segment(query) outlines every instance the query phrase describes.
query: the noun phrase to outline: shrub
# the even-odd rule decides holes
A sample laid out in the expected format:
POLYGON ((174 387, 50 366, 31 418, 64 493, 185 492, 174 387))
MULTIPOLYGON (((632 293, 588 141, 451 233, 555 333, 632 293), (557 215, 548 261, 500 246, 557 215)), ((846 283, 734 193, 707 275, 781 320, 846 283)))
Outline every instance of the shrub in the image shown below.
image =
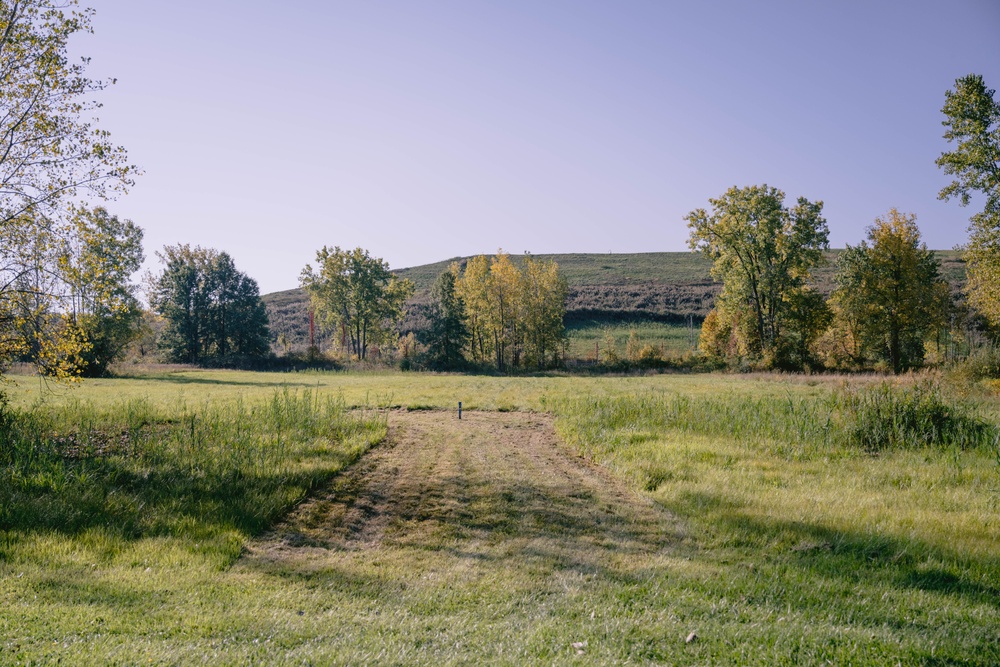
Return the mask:
POLYGON ((1000 378, 1000 347, 989 345, 975 350, 964 360, 959 364, 957 369, 960 374, 973 381, 995 378, 1000 378))
POLYGON ((927 446, 957 446, 961 448, 971 448, 983 445, 992 445, 1000 435, 997 427, 983 420, 968 406, 947 402, 936 385, 926 384, 909 387, 895 387, 886 382, 844 393, 841 398, 841 408, 845 421, 845 433, 848 443, 870 452, 876 452, 888 449, 927 446))

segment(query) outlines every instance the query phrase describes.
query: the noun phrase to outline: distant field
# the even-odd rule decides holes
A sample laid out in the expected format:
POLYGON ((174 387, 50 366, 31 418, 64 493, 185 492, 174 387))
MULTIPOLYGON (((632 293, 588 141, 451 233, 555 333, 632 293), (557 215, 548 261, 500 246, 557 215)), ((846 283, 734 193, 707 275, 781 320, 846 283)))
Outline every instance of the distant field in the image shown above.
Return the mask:
POLYGON ((568 354, 570 359, 591 360, 599 353, 601 359, 607 359, 607 341, 608 335, 613 339, 616 353, 621 359, 625 357, 627 344, 632 332, 636 334, 640 346, 651 345, 663 351, 665 355, 689 352, 697 348, 700 323, 693 322, 691 328, 685 325, 650 322, 630 322, 611 324, 595 321, 582 321, 569 324, 566 330, 569 342, 568 354))
MULTIPOLYGON (((0 465, 0 664, 457 664, 896 665, 1000 665, 1000 524, 996 523, 1000 454, 990 442, 1000 419, 1000 397, 987 386, 944 390, 950 413, 972 420, 966 445, 913 445, 872 454, 851 444, 856 421, 844 399, 882 381, 869 377, 699 374, 622 377, 502 377, 398 373, 257 373, 169 369, 128 378, 90 381, 69 390, 20 375, 10 390, 17 413, 0 465), (454 411, 460 399, 468 411, 461 422, 454 411)), ((922 378, 917 376, 895 380, 904 391, 922 378)))

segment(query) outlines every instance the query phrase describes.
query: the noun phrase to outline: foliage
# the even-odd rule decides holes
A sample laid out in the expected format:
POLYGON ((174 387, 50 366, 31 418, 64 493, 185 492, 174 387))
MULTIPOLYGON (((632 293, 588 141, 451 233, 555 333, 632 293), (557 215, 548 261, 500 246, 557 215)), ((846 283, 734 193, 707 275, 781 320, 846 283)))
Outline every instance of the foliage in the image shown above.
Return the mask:
POLYGON ((921 241, 915 215, 902 213, 892 208, 885 217, 877 218, 867 233, 868 240, 855 247, 848 246, 839 259, 838 288, 832 297, 841 323, 836 329, 849 331, 852 347, 848 353, 861 365, 880 361, 895 373, 922 365, 924 357, 924 340, 945 325, 950 302, 947 283, 939 278, 939 262, 921 241))
POLYGON ((82 333, 88 345, 81 355, 83 376, 98 376, 106 374, 110 363, 120 356, 128 344, 140 334, 142 309, 135 295, 137 287, 129 283, 130 278, 140 267, 144 259, 142 248, 143 231, 130 220, 122 220, 99 207, 92 210, 79 210, 75 219, 75 241, 61 258, 62 270, 70 289, 70 319, 82 333))
POLYGON ((568 288, 556 262, 536 260, 530 256, 525 256, 521 273, 520 288, 521 311, 524 346, 524 363, 526 367, 544 368, 557 363, 565 348, 566 340, 564 321, 568 288))
POLYGON ((67 376, 77 373, 91 344, 65 315, 71 299, 58 268, 66 244, 77 242, 73 202, 83 199, 105 199, 127 190, 137 169, 127 163, 125 150, 112 144, 108 133, 94 126, 89 117, 100 105, 89 97, 106 87, 104 82, 91 80, 86 74, 87 59, 71 63, 67 51, 72 35, 90 32, 91 10, 75 11, 75 0, 57 3, 32 0, 0 3, 0 135, 4 149, 0 153, 0 328, 0 368, 17 355, 27 354, 52 375, 67 376))
POLYGON ((943 152, 935 163, 955 179, 940 191, 939 198, 946 200, 957 197, 962 206, 969 205, 973 192, 985 196, 984 209, 971 217, 966 257, 969 278, 967 288, 969 300, 994 327, 1000 327, 1000 102, 994 99, 994 90, 987 88, 981 75, 969 75, 956 80, 954 91, 946 91, 942 125, 946 127, 944 138, 957 144, 954 150, 943 152))
POLYGON ((250 360, 266 356, 269 350, 267 318, 256 281, 237 270, 232 259, 227 253, 185 244, 165 247, 163 253, 157 253, 165 266, 163 273, 154 278, 150 297, 151 305, 164 320, 166 325, 160 337, 160 344, 172 362, 203 363, 215 359, 241 358, 250 360))
POLYGON ((457 291, 465 306, 470 337, 469 354, 474 362, 493 365, 497 370, 504 371, 520 367, 544 368, 556 364, 561 357, 565 344, 565 331, 563 321, 568 288, 555 262, 541 262, 526 255, 522 268, 518 268, 507 253, 500 251, 493 257, 480 256, 470 259, 457 283, 457 291))
POLYGON ((960 362, 957 367, 957 371, 969 381, 977 381, 985 379, 1000 379, 1000 345, 984 345, 973 350, 969 356, 960 362))
POLYGON ((457 290, 459 270, 456 264, 452 268, 440 274, 432 290, 433 302, 429 313, 430 327, 421 338, 427 347, 428 364, 430 368, 437 370, 452 370, 460 368, 466 364, 463 352, 470 338, 469 330, 466 323, 465 305, 457 290))
POLYGON ((718 309, 713 309, 706 317, 702 325, 699 340, 699 352, 712 363, 722 363, 729 359, 736 358, 738 353, 735 347, 736 341, 733 335, 733 323, 731 319, 721 317, 718 309))
MULTIPOLYGON (((32 242, 31 266, 22 266, 22 272, 0 297, 7 354, 16 352, 21 360, 36 364, 43 373, 57 377, 81 375, 95 376, 105 374, 109 363, 119 356, 137 334, 141 310, 130 277, 143 262, 141 229, 129 220, 120 220, 102 207, 76 209, 66 223, 44 221, 32 226, 38 235, 32 242)), ((11 266, 27 245, 10 248, 11 266)))
POLYGON ((317 270, 307 265, 300 274, 300 283, 309 295, 311 304, 322 327, 328 331, 342 330, 348 338, 351 352, 358 360, 365 360, 370 346, 391 344, 396 334, 395 327, 404 315, 404 304, 414 291, 412 281, 397 279, 389 270, 388 264, 379 258, 370 257, 368 251, 359 248, 349 251, 324 246, 316 255, 317 270))
POLYGON ((816 357, 816 345, 821 336, 829 329, 834 317, 833 312, 821 294, 813 289, 807 287, 790 292, 787 298, 787 322, 786 334, 782 341, 782 347, 778 352, 778 358, 788 360, 792 368, 809 368, 815 365, 816 357))
MULTIPOLYGON (((823 262, 823 250, 828 247, 828 231, 825 219, 821 215, 823 204, 800 198, 791 209, 784 207, 784 192, 764 185, 730 189, 718 199, 709 199, 713 212, 697 209, 685 216, 691 230, 689 242, 691 249, 703 253, 713 260, 712 276, 724 283, 723 290, 716 301, 717 319, 726 324, 716 331, 728 330, 735 340, 725 351, 730 361, 748 360, 751 364, 777 368, 802 366, 807 360, 801 357, 825 319, 811 311, 819 306, 819 301, 805 293, 811 270, 823 262)), ((705 346, 721 352, 723 347, 709 340, 705 346)))

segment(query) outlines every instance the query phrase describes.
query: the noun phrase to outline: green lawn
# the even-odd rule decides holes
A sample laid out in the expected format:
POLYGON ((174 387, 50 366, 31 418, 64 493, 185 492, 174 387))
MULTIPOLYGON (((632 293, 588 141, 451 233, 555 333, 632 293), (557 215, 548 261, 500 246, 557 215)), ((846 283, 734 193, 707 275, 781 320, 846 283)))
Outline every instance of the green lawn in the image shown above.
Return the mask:
MULTIPOLYGON (((939 443, 886 446, 875 454, 854 443, 862 419, 845 399, 878 379, 763 375, 662 375, 639 377, 501 377, 389 373, 254 373, 186 370, 83 383, 71 389, 21 377, 9 388, 18 423, 5 429, 0 537, 0 663, 146 664, 212 663, 341 664, 571 663, 949 665, 1000 665, 1000 442, 992 441, 1000 415, 998 387, 944 389, 939 443), (613 567, 584 569, 567 554, 546 564, 497 547, 488 559, 463 555, 449 535, 360 557, 334 551, 316 567, 266 568, 239 556, 254 537, 385 435, 385 421, 377 412, 356 412, 355 407, 453 408, 460 399, 466 409, 549 411, 566 448, 594 462, 673 517, 661 527, 665 550, 622 550, 613 567), (586 640, 582 656, 570 644, 586 640)), ((519 517, 517 505, 483 493, 484 516, 519 517)), ((448 480, 461 482, 461 465, 448 480)), ((585 530, 573 539, 594 540, 585 530)))

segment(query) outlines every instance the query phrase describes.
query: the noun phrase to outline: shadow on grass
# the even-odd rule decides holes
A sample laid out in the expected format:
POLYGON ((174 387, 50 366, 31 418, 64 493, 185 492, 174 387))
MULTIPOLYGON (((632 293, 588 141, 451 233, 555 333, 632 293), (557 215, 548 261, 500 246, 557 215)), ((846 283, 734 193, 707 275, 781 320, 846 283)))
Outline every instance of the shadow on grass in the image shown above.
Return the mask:
POLYGON ((303 448, 294 456, 313 459, 308 465, 242 465, 237 461, 231 465, 214 465, 209 461, 180 462, 147 456, 136 459, 120 455, 75 459, 40 453, 35 461, 0 467, 0 562, 25 555, 18 545, 23 540, 53 534, 88 542, 93 531, 106 538, 94 547, 108 559, 128 543, 145 538, 164 537, 181 538, 193 550, 213 555, 224 567, 239 556, 242 541, 238 536, 256 536, 287 513, 300 499, 358 458, 360 450, 330 448, 318 453, 303 448))
POLYGON ((133 379, 151 382, 162 382, 185 385, 189 384, 198 385, 233 386, 240 386, 264 388, 274 388, 278 389, 299 387, 304 388, 314 388, 317 384, 307 382, 271 381, 266 382, 258 380, 248 381, 228 380, 215 377, 196 377, 174 374, 139 374, 135 375, 121 374, 116 378, 127 379, 133 379))
POLYGON ((46 603, 57 605, 78 605, 94 608, 102 608, 113 614, 123 607, 135 607, 141 605, 155 606, 168 604, 170 600, 170 593, 166 591, 151 590, 147 588, 140 589, 128 583, 101 581, 97 581, 92 577, 82 576, 82 568, 54 572, 29 580, 28 590, 40 600, 46 603))
MULTIPOLYGON (((373 549, 409 560, 421 552, 429 555, 436 568, 464 563, 486 571, 500 569, 590 575, 623 585, 640 584, 658 555, 676 551, 683 539, 675 525, 656 507, 627 496, 614 495, 588 477, 575 477, 569 489, 562 469, 519 477, 489 467, 439 475, 422 464, 409 467, 406 462, 370 463, 366 457, 315 495, 323 500, 314 508, 293 514, 272 536, 283 548, 318 547, 334 553, 353 554, 362 563, 373 549)), ((299 577, 302 564, 293 556, 281 562, 265 559, 251 559, 245 565, 279 576, 299 577)), ((343 570, 341 562, 320 568, 324 575, 343 570)))
POLYGON ((712 540, 757 559, 760 564, 792 569, 795 575, 789 579, 800 581, 834 580, 847 585, 858 584, 875 588, 886 583, 897 589, 909 589, 962 598, 971 603, 987 605, 1000 610, 1000 556, 964 556, 914 538, 904 538, 872 533, 835 529, 818 523, 752 517, 740 510, 742 506, 721 495, 698 492, 681 494, 676 501, 662 504, 679 515, 693 517, 709 526, 715 536, 712 540), (976 580, 974 572, 982 573, 991 580, 976 580))

